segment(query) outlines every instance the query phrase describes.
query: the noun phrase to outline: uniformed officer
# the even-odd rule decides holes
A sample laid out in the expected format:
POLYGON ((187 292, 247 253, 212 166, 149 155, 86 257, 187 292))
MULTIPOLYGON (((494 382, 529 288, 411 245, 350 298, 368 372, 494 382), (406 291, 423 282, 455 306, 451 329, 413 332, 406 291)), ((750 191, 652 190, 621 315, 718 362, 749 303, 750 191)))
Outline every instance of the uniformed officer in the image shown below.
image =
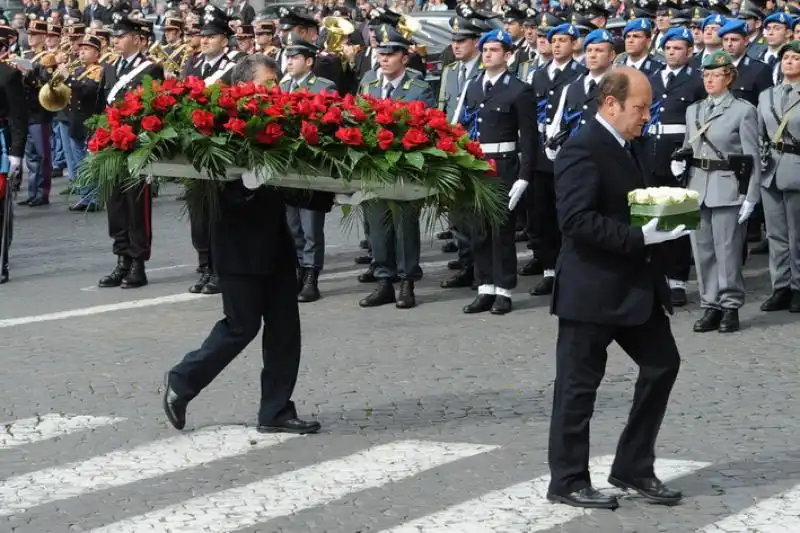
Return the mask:
MULTIPOLYGON (((0 172, 6 176, 0 176, 0 193, 0 285, 9 281, 9 252, 13 227, 12 185, 9 178, 15 177, 20 173, 27 134, 27 110, 24 94, 21 71, 4 60, 0 64, 0 172)), ((0 35, 0 55, 6 54, 10 46, 5 33, 0 35)))
POLYGON ((530 8, 525 4, 507 3, 503 7, 504 30, 511 35, 514 47, 512 55, 508 60, 508 67, 510 72, 516 74, 520 63, 530 60, 535 56, 535 51, 526 41, 523 25, 524 21, 529 18, 536 15, 535 9, 530 8))
POLYGON ((648 77, 663 68, 663 64, 653 59, 648 55, 653 29, 652 23, 649 19, 643 18, 639 18, 630 21, 625 27, 623 31, 623 36, 625 44, 625 52, 619 56, 615 62, 616 64, 627 66, 638 69, 648 77))
MULTIPOLYGON (((201 53, 199 57, 186 63, 182 77, 194 76, 203 79, 207 86, 220 82, 230 84, 232 71, 237 62, 230 59, 227 50, 229 38, 233 33, 228 23, 230 19, 221 9, 209 4, 205 9, 202 20, 201 39, 201 53)), ((188 188, 187 193, 187 205, 189 214, 192 243, 198 255, 198 270, 201 276, 189 289, 189 293, 216 294, 220 293, 219 280, 215 270, 213 256, 211 252, 211 235, 212 215, 208 202, 204 202, 193 196, 201 190, 188 188)))
POLYGON ((758 109, 761 144, 770 146, 765 158, 766 166, 762 174, 761 193, 765 217, 767 239, 769 244, 769 263, 773 294, 761 304, 761 311, 789 310, 794 313, 800 313, 800 174, 796 171, 800 164, 800 116, 797 112, 800 107, 800 41, 794 40, 784 46, 778 53, 784 82, 760 94, 758 109))
MULTIPOLYGON (((481 34, 488 29, 477 20, 466 19, 457 16, 450 19, 450 24, 453 34, 451 46, 456 60, 445 67, 442 72, 438 102, 439 109, 445 112, 450 122, 456 122, 459 103, 468 83, 483 72, 478 43, 481 34)), ((458 244, 458 261, 459 271, 441 283, 442 288, 471 287, 474 281, 473 257, 470 241, 471 231, 464 220, 451 220, 453 234, 458 244)))
POLYGON ((708 10, 700 6, 694 6, 691 11, 689 26, 694 40, 694 48, 693 52, 694 56, 703 52, 705 46, 704 41, 704 34, 703 27, 704 21, 710 14, 708 10))
MULTIPOLYGON (((701 222, 699 228, 690 235, 702 306, 706 312, 694 325, 694 332, 704 332, 718 330, 722 333, 739 331, 738 309, 743 305, 745 297, 742 257, 745 235, 745 225, 759 199, 759 187, 761 173, 757 110, 748 101, 734 97, 731 90, 737 72, 732 57, 724 51, 718 51, 705 57, 703 65, 703 80, 708 97, 688 107, 685 117, 687 128, 684 145, 692 150, 687 187, 699 193, 701 222)), ((686 165, 676 161, 672 165, 673 175, 682 175, 686 165)))
POLYGON ((553 164, 544 152, 544 139, 547 126, 553 123, 562 90, 579 76, 585 73, 586 69, 572 58, 579 34, 575 25, 565 23, 549 30, 547 38, 551 45, 554 59, 544 67, 536 70, 532 78, 532 84, 536 97, 537 125, 540 141, 537 151, 534 180, 531 185, 532 193, 527 194, 527 231, 529 239, 529 247, 534 251, 533 264, 522 268, 534 272, 541 268, 545 277, 529 291, 533 295, 544 295, 552 293, 555 265, 561 241, 555 209, 555 199, 553 169, 553 164))
POLYGON ((536 53, 535 57, 527 61, 520 63, 517 73, 519 79, 531 85, 534 71, 544 66, 552 60, 552 48, 547 38, 547 32, 565 21, 548 12, 544 12, 537 15, 536 38, 536 53))
POLYGON ((779 84, 781 74, 780 63, 778 59, 778 54, 782 46, 788 42, 792 36, 792 18, 783 12, 778 12, 767 17, 764 21, 764 45, 760 49, 761 53, 757 56, 753 56, 750 51, 753 47, 748 48, 748 55, 765 63, 769 66, 772 71, 773 84, 779 84))
MULTIPOLYGON (((672 155, 683 143, 686 131, 686 111, 689 105, 705 98, 706 94, 700 72, 688 65, 693 49, 693 35, 687 28, 676 27, 669 30, 664 34, 663 48, 666 62, 664 69, 651 75, 649 79, 653 90, 654 98, 650 113, 651 117, 645 132, 650 139, 655 158, 654 173, 657 183, 661 186, 678 186, 679 183, 669 170, 672 155)), ((683 306, 687 303, 686 288, 691 266, 691 248, 689 239, 684 238, 671 241, 662 245, 666 271, 671 293, 672 305, 683 306)))
POLYGON ((772 72, 765 63, 746 56, 745 53, 748 45, 747 34, 748 29, 745 21, 733 19, 729 21, 718 30, 718 35, 723 41, 723 48, 731 57, 737 72, 731 91, 734 96, 748 101, 755 107, 758 103, 758 98, 761 92, 772 86, 772 72))
POLYGON ((660 1, 656 10, 655 22, 650 49, 653 55, 662 51, 665 43, 664 39, 667 31, 675 24, 674 19, 679 12, 680 8, 680 4, 669 0, 660 1))
MULTIPOLYGON (((135 187, 115 187, 107 201, 109 235, 113 240, 113 252, 117 257, 117 264, 113 271, 98 282, 98 287, 112 287, 133 288, 144 286, 148 283, 145 270, 145 262, 150 258, 152 238, 152 202, 150 186, 147 182, 135 187)), ((106 106, 122 100, 127 91, 141 84, 146 75, 158 81, 164 77, 162 68, 145 57, 140 50, 147 37, 146 29, 137 21, 130 20, 124 12, 119 11, 114 14, 113 36, 115 49, 119 57, 117 61, 104 67, 102 81, 102 101, 106 106)))
POLYGON ((255 41, 255 28, 251 25, 241 24, 236 30, 236 46, 240 52, 246 55, 256 52, 255 41))
MULTIPOLYGON (((85 35, 78 50, 81 66, 67 78, 67 83, 71 89, 71 97, 68 109, 69 127, 69 147, 64 147, 73 153, 76 176, 86 155, 87 132, 84 124, 88 118, 102 111, 100 96, 103 67, 99 63, 102 43, 99 38, 93 35, 85 35)), ((70 207, 70 211, 84 211, 92 212, 98 210, 98 199, 96 190, 82 188, 79 192, 79 201, 70 207)))
POLYGON ((255 23, 255 27, 256 43, 260 52, 274 60, 277 59, 280 49, 279 47, 275 45, 275 23, 269 20, 262 20, 255 23))
POLYGON ((700 69, 706 57, 715 52, 722 49, 722 40, 717 32, 726 24, 727 19, 718 13, 710 13, 701 23, 703 50, 695 54, 689 65, 696 69, 700 69))
MULTIPOLYGON (((298 302, 312 302, 321 298, 318 286, 319 275, 324 266, 325 248, 325 211, 287 206, 287 221, 294 240, 298 267, 298 302)), ((281 90, 288 92, 304 90, 314 93, 320 93, 324 91, 335 92, 336 87, 333 81, 314 75, 312 71, 315 58, 320 51, 319 47, 302 39, 299 35, 290 33, 285 39, 285 52, 287 59, 287 72, 280 84, 281 90)))
MULTIPOLYGON (((376 32, 379 27, 385 24, 392 26, 396 31, 398 25, 401 20, 402 15, 389 9, 379 8, 375 8, 370 13, 371 18, 368 23, 368 30, 370 33, 370 50, 364 53, 369 57, 369 61, 364 61, 362 67, 362 73, 360 77, 360 84, 370 83, 379 77, 380 69, 380 54, 377 50, 377 43, 379 37, 376 32), (373 39, 375 39, 375 46, 373 46, 373 39)), ((426 71, 425 63, 420 54, 410 49, 408 55, 408 61, 406 69, 406 73, 410 76, 424 79, 426 71)))
POLYGON ((474 222, 472 239, 475 258, 475 275, 479 284, 476 299, 462 309, 466 313, 477 313, 489 311, 493 314, 503 315, 512 310, 511 292, 517 284, 517 264, 512 211, 521 198, 533 177, 533 167, 538 141, 535 119, 530 112, 535 100, 533 89, 508 72, 508 61, 514 50, 512 35, 499 29, 484 33, 478 43, 485 69, 481 75, 471 81, 467 87, 460 119, 474 140, 479 141, 486 157, 496 160, 498 177, 510 191, 507 217, 503 225, 497 228, 490 228, 482 221, 474 222))
MULTIPOLYGON (((414 283, 423 277, 419 263, 420 248, 419 206, 412 202, 403 203, 399 208, 391 209, 387 201, 377 200, 365 205, 364 209, 369 225, 375 277, 379 284, 372 293, 358 303, 363 307, 372 307, 395 302, 398 308, 411 308, 415 306, 414 283), (396 275, 400 280, 400 288, 396 297, 392 280, 396 275)), ((423 80, 409 76, 406 70, 409 46, 413 43, 404 37, 391 25, 383 24, 377 31, 381 76, 373 81, 362 84, 360 93, 380 98, 391 98, 405 102, 419 101, 430 107, 436 107, 436 98, 430 86, 423 80)))
POLYGON ((746 53, 749 57, 761 60, 764 54, 765 48, 767 47, 762 30, 763 26, 762 22, 765 17, 765 13, 751 1, 743 3, 738 13, 738 18, 746 22, 748 29, 747 39, 748 43, 746 53))

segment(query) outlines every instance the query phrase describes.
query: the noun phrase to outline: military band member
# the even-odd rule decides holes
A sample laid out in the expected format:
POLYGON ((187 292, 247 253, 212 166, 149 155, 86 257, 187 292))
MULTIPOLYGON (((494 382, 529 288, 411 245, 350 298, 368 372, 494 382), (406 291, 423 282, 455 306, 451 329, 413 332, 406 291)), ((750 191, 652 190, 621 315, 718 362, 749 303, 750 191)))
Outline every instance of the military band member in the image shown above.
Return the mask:
POLYGON ((653 28, 652 23, 649 19, 643 18, 631 20, 626 26, 623 31, 623 36, 625 44, 625 52, 619 56, 615 62, 617 64, 627 66, 638 69, 647 76, 649 76, 663 68, 663 64, 655 60, 648 55, 651 41, 653 28))
POLYGON ((163 28, 165 44, 164 48, 167 53, 171 54, 176 50, 183 45, 184 37, 184 24, 183 20, 177 17, 167 17, 163 28))
MULTIPOLYGON (((742 256, 745 239, 745 225, 759 199, 759 187, 761 171, 757 111, 750 103, 733 95, 731 88, 735 82, 736 70, 731 56, 722 50, 705 57, 703 65, 703 80, 708 97, 688 107, 685 118, 687 129, 684 146, 691 149, 688 188, 699 192, 701 222, 699 228, 690 235, 702 306, 706 312, 694 325, 694 332, 706 332, 716 330, 722 333, 739 331, 738 309, 743 305, 745 297, 742 256), (747 158, 752 158, 749 175, 741 170, 747 158)), ((672 164, 673 175, 681 175, 685 166, 676 161, 672 164)))
POLYGON ((773 85, 778 84, 781 80, 781 75, 780 62, 778 58, 778 54, 782 46, 788 42, 792 36, 792 18, 782 12, 778 12, 771 15, 764 20, 764 35, 765 45, 761 49, 761 54, 757 57, 752 56, 748 51, 748 55, 765 63, 770 67, 772 74, 773 85))
MULTIPOLYGON (((412 202, 405 203, 398 209, 392 209, 385 200, 376 200, 365 206, 365 216, 369 223, 374 272, 378 285, 372 293, 358 303, 363 307, 372 307, 396 302, 398 308, 407 309, 415 306, 414 283, 423 277, 420 265, 420 239, 419 206, 412 202), (397 276, 400 280, 400 289, 396 297, 392 280, 397 276)), ((380 98, 392 98, 404 102, 419 101, 430 107, 435 107, 437 102, 431 87, 423 80, 409 76, 406 69, 409 60, 408 51, 413 42, 403 37, 392 25, 384 24, 378 28, 379 43, 377 50, 380 57, 381 76, 370 82, 362 83, 360 93, 380 98)))
POLYGON ((800 164, 800 117, 797 113, 800 100, 800 41, 795 40, 785 45, 778 53, 784 82, 760 94, 758 110, 759 129, 762 145, 768 145, 767 164, 762 175, 761 194, 765 217, 767 239, 769 244, 769 265, 773 294, 761 304, 761 311, 789 310, 794 313, 800 313, 800 174, 796 171, 800 164))
POLYGON ((745 100, 754 106, 758 105, 758 98, 761 92, 772 86, 772 72, 766 64, 744 55, 748 46, 747 35, 747 24, 741 20, 729 20, 718 32, 719 37, 723 39, 723 48, 731 57, 737 73, 731 91, 734 96, 745 100))
MULTIPOLYGON (((2 136, 2 150, 0 154, 0 171, 9 177, 18 175, 21 171, 22 159, 24 153, 27 134, 27 108, 24 95, 22 76, 20 70, 5 61, 0 61, 0 136, 2 136)), ((6 180, 4 192, 0 197, 0 237, 3 249, 0 249, 0 284, 9 282, 9 253, 13 227, 12 184, 6 180), (7 212, 9 216, 7 221, 5 218, 7 212)), ((7 57, 9 52, 9 44, 3 32, 0 36, 0 57, 7 57)))
MULTIPOLYGON (((686 129, 685 117, 688 106, 705 98, 706 94, 700 71, 694 69, 688 65, 691 58, 693 47, 693 35, 687 28, 675 27, 664 33, 663 46, 666 64, 663 70, 653 74, 649 77, 654 97, 646 133, 650 141, 655 158, 654 170, 655 181, 660 186, 676 186, 680 184, 669 170, 672 154, 683 145, 686 129)), ((687 304, 686 285, 689 278, 691 263, 691 246, 688 238, 681 238, 662 244, 664 265, 670 289, 672 304, 679 307, 687 304)))
MULTIPOLYGON (((438 108, 446 113, 448 121, 454 123, 458 121, 459 104, 462 94, 471 80, 481 75, 483 71, 478 43, 479 38, 486 28, 480 25, 480 21, 454 17, 450 21, 453 34, 451 46, 456 60, 445 67, 442 72, 438 102, 438 108)), ((474 283, 473 257, 470 241, 471 232, 465 221, 451 220, 453 227, 452 231, 458 243, 458 261, 460 270, 440 284, 444 288, 470 287, 474 283)))
MULTIPOLYGON (((64 148, 70 150, 73 156, 73 161, 76 176, 87 153, 87 132, 84 124, 87 119, 104 110, 98 97, 100 96, 103 67, 99 62, 102 44, 99 38, 93 35, 85 35, 78 50, 81 66, 67 78, 67 84, 71 89, 71 100, 68 108, 69 128, 68 132, 69 146, 64 148)), ((70 207, 69 211, 85 211, 92 212, 98 210, 98 202, 97 191, 82 188, 79 192, 79 201, 70 207)))
MULTIPOLYGON (((380 55, 377 51, 379 37, 376 32, 379 27, 385 24, 392 26, 396 31, 398 25, 402 19, 402 15, 389 9, 379 8, 374 8, 370 13, 370 19, 368 23, 368 29, 370 36, 370 48, 365 54, 370 58, 368 62, 365 61, 362 67, 363 71, 360 77, 362 84, 366 81, 371 81, 371 77, 377 75, 379 69, 380 55)), ((427 68, 420 54, 410 48, 408 54, 408 60, 406 71, 409 75, 425 79, 424 78, 427 68)))
MULTIPOLYGON (((117 257, 117 264, 110 274, 98 282, 98 287, 112 287, 133 288, 142 287, 148 283, 145 270, 145 262, 150 258, 152 238, 152 210, 150 185, 145 183, 131 188, 115 188, 107 200, 109 235, 113 240, 113 252, 117 257)), ((121 12, 115 12, 113 32, 115 50, 120 58, 113 64, 108 64, 104 67, 102 79, 102 105, 110 105, 122 99, 127 91, 141 84, 146 75, 158 80, 164 78, 163 69, 141 53, 142 44, 147 38, 147 30, 137 21, 130 20, 121 12)))
POLYGON ((275 34, 275 26, 274 22, 267 20, 264 20, 256 22, 255 29, 256 43, 258 48, 261 53, 273 59, 277 59, 280 48, 274 44, 275 34))
POLYGON ((239 51, 244 54, 256 53, 255 40, 255 31, 253 25, 243 25, 238 26, 236 33, 236 45, 239 51))
MULTIPOLYGON (((313 302, 320 298, 318 283, 319 275, 324 266, 325 250, 325 211, 291 206, 287 206, 287 221, 294 240, 298 267, 298 302, 313 302)), ((332 81, 314 75, 312 71, 315 59, 320 50, 317 46, 304 40, 295 34, 289 34, 286 39, 287 73, 280 85, 281 90, 288 92, 304 90, 314 93, 320 93, 324 91, 335 92, 336 88, 332 81)))
POLYGON ((532 84, 536 97, 537 127, 540 139, 535 167, 535 177, 531 185, 532 193, 527 194, 528 208, 528 220, 527 231, 529 239, 529 246, 534 252, 533 264, 525 266, 532 271, 543 270, 544 278, 530 290, 532 295, 546 295, 552 292, 555 265, 561 241, 555 210, 553 164, 544 152, 544 140, 547 127, 554 122, 555 115, 562 90, 586 71, 585 67, 573 60, 573 53, 579 36, 577 28, 571 24, 562 24, 548 31, 547 38, 552 47, 553 59, 548 65, 535 71, 532 80, 532 84))
POLYGON ((529 111, 534 105, 535 96, 531 87, 521 81, 508 71, 508 61, 514 51, 512 35, 500 30, 494 30, 483 35, 478 43, 484 68, 483 73, 470 81, 467 87, 460 119, 474 140, 479 141, 486 157, 496 160, 498 177, 509 190, 508 212, 504 223, 499 228, 490 228, 482 221, 474 221, 472 239, 478 294, 473 302, 463 308, 464 313, 479 313, 489 311, 500 316, 513 310, 511 292, 517 284, 517 266, 513 210, 523 195, 533 177, 533 168, 538 140, 535 118, 529 111))

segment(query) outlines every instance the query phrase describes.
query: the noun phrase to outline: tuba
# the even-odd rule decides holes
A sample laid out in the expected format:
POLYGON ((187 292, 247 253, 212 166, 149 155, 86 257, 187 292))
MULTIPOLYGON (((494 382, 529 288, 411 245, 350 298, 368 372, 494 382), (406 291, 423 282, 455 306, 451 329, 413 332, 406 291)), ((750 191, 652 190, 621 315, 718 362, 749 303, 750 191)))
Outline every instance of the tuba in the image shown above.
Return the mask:
MULTIPOLYGON (((65 84, 66 79, 61 74, 54 74, 48 82, 42 86, 38 94, 38 99, 41 107, 50 112, 57 112, 62 110, 69 104, 71 97, 71 88, 65 84)), ((67 68, 70 72, 74 71, 81 62, 77 60, 68 64, 67 68)))
POLYGON ((330 52, 341 56, 343 47, 346 37, 355 31, 355 26, 344 17, 328 16, 322 20, 322 24, 326 31, 326 36, 325 49, 330 52))
MULTIPOLYGON (((407 15, 402 15, 397 24, 397 28, 404 38, 408 40, 412 40, 413 35, 421 32, 421 24, 417 19, 407 15)), ((422 45, 416 44, 413 48, 420 56, 425 57, 427 54, 426 48, 422 45)))

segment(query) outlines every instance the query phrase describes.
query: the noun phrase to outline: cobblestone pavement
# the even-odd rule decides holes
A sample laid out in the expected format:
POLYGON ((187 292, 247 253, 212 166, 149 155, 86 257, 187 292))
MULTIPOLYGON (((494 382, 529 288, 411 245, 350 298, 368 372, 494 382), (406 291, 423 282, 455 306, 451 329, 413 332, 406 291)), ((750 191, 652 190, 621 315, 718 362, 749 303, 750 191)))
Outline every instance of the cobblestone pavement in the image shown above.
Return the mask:
MULTIPOLYGON (((545 503, 546 445, 554 362, 555 319, 547 313, 548 300, 526 295, 535 278, 524 278, 515 293, 515 312, 505 317, 463 315, 459 309, 473 297, 472 291, 439 289, 448 258, 430 238, 425 243, 425 276, 418 289, 419 308, 361 310, 356 301, 371 289, 355 282, 358 232, 341 233, 337 216, 329 216, 329 255, 319 303, 301 305, 305 351, 295 399, 301 415, 322 421, 323 433, 306 437, 265 436, 254 433, 260 356, 257 341, 189 406, 189 430, 181 435, 166 424, 159 402, 163 371, 200 342, 220 314, 220 297, 187 297, 186 289, 196 277, 187 221, 181 218, 176 188, 167 188, 155 202, 155 240, 149 287, 133 291, 95 288, 96 280, 113 266, 104 214, 68 214, 64 196, 45 208, 19 208, 12 260, 12 282, 0 288, 0 392, 3 428, 0 444, 0 532, 36 533, 91 532, 471 533, 696 532, 800 532, 800 423, 797 417, 798 377, 798 317, 785 313, 766 315, 757 310, 768 289, 764 257, 755 257, 748 265, 748 302, 742 313, 744 329, 735 335, 693 334, 690 326, 699 313, 695 302, 677 313, 672 322, 684 362, 658 446, 660 475, 688 494, 684 505, 666 509, 626 497, 617 512, 584 512, 545 503)), ((614 346, 592 429, 594 481, 602 486, 632 395, 636 367, 614 346)))

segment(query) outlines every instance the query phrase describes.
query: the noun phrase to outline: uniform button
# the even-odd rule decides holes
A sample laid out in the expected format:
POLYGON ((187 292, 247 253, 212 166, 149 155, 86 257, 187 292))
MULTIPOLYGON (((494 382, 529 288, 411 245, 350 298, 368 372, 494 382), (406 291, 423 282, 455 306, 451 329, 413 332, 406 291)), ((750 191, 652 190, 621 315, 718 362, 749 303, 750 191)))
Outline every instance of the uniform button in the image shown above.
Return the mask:
POLYGON ((581 120, 581 123, 582 125, 587 123, 586 122, 585 120, 581 120))
POLYGON ((657 135, 656 138, 656 139, 660 139, 661 137, 661 135, 657 135))
POLYGON ((664 112, 665 108, 664 110, 664 107, 661 107, 660 110, 660 112, 664 112))
POLYGON ((482 122, 482 118, 479 117, 477 120, 478 122, 482 122))
POLYGON ((482 102, 479 107, 482 108, 484 108, 484 104, 482 102))
POLYGON ((585 104, 583 107, 584 110, 587 110, 588 108, 587 104, 586 106, 585 104))
POLYGON ((548 104, 547 108, 548 106, 548 110, 549 109, 553 107, 552 104, 548 104))
POLYGON ((667 94, 663 94, 662 98, 666 99, 668 96, 667 94))
POLYGON ((554 94, 554 91, 550 90, 552 91, 549 91, 549 94, 552 95, 554 94))

